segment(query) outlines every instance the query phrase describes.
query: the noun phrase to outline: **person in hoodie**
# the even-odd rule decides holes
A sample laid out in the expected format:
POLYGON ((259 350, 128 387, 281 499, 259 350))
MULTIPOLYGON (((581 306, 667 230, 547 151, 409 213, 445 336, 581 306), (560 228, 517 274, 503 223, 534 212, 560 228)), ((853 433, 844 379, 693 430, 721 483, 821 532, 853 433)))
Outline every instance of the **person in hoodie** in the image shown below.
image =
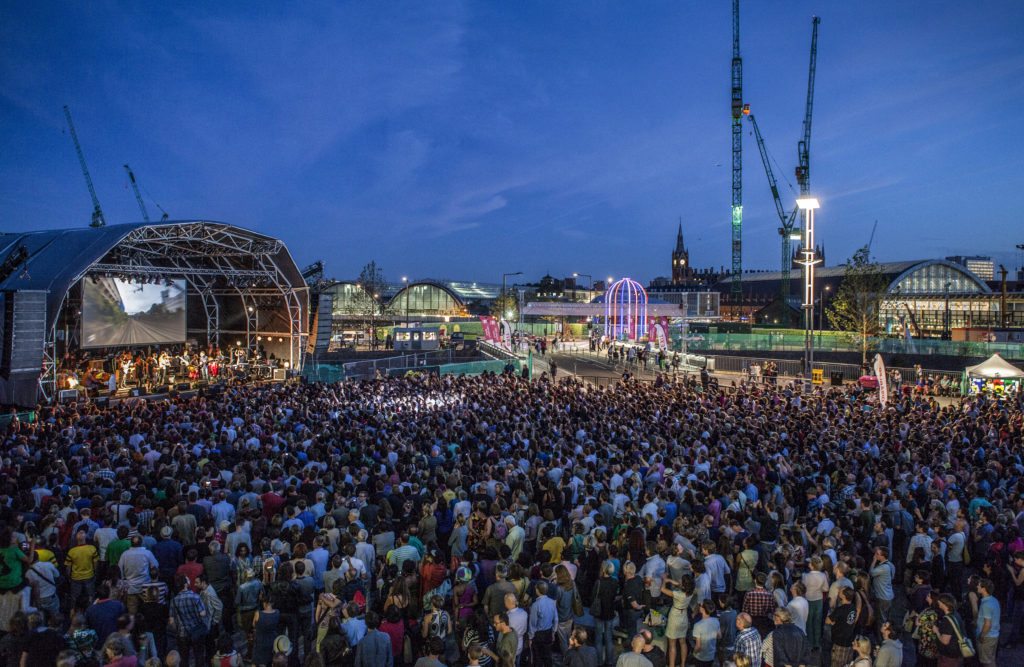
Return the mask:
POLYGON ((874 667, 901 667, 903 660, 903 647, 902 643, 898 638, 898 632, 891 622, 885 622, 881 627, 882 644, 878 647, 874 663, 874 667))

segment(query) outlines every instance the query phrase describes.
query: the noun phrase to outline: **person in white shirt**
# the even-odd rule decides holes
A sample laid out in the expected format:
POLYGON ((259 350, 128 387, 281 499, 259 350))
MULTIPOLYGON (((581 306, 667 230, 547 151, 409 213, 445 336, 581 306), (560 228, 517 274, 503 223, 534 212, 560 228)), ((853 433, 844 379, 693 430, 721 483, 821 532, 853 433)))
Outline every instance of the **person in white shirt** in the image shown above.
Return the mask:
POLYGON ((919 548, 923 551, 925 562, 931 562, 931 549, 932 537, 927 534, 927 525, 923 522, 918 522, 915 528, 915 533, 911 538, 908 545, 905 564, 910 564, 913 560, 915 550, 919 548))
POLYGON ((506 593, 504 597, 504 605, 509 621, 510 626, 516 634, 517 638, 517 651, 516 656, 518 661, 523 650, 525 642, 525 638, 528 631, 529 621, 529 614, 526 610, 519 608, 515 593, 506 593))
POLYGON ((807 600, 804 596, 806 592, 804 584, 800 582, 796 582, 791 586, 790 590, 792 597, 786 608, 789 612, 792 618, 792 622, 806 634, 807 630, 807 621, 809 613, 809 605, 807 600))
POLYGON ((829 591, 829 583, 827 575, 822 571, 823 564, 820 557, 816 556, 810 559, 810 570, 803 575, 802 580, 805 590, 804 596, 808 604, 808 611, 806 627, 805 631, 812 649, 820 649, 821 643, 823 616, 823 600, 829 591))
POLYGON ((505 543, 511 551, 511 559, 514 561, 518 559, 523 549, 525 538, 525 531, 522 527, 518 525, 514 516, 509 515, 504 520, 508 528, 508 531, 505 539, 505 543))

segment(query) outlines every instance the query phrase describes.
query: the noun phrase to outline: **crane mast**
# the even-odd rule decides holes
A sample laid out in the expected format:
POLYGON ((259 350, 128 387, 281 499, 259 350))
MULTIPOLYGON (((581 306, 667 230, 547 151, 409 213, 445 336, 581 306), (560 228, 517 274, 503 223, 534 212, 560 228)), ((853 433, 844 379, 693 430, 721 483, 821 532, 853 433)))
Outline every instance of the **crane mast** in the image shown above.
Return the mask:
POLYGON ((739 0, 733 0, 733 48, 731 64, 731 104, 732 126, 732 192, 731 225, 732 275, 731 291, 732 297, 738 305, 742 297, 742 123, 743 112, 742 77, 742 60, 740 54, 740 33, 739 0))
POLYGON ((812 19, 812 33, 805 114, 803 125, 803 135, 798 144, 798 165, 795 171, 795 175, 802 196, 810 195, 810 170, 809 157, 811 137, 812 118, 816 65, 818 27, 821 19, 815 15, 812 19))
POLYGON ((772 194, 773 200, 781 225, 778 230, 782 240, 782 255, 780 285, 780 296, 784 303, 788 297, 790 290, 791 252, 791 236, 797 212, 796 208, 787 214, 780 195, 776 178, 772 169, 770 160, 763 137, 757 124, 755 116, 749 111, 749 105, 744 105, 744 111, 752 125, 756 141, 772 194))
POLYGON ((145 222, 149 223, 150 219, 133 172, 128 164, 124 164, 124 168, 127 173, 138 204, 144 220, 145 222))
POLYGON ((100 205, 84 156, 72 119, 69 107, 66 104, 63 108, 71 136, 73 140, 82 171, 94 206, 90 226, 96 228, 105 226, 105 218, 100 205))

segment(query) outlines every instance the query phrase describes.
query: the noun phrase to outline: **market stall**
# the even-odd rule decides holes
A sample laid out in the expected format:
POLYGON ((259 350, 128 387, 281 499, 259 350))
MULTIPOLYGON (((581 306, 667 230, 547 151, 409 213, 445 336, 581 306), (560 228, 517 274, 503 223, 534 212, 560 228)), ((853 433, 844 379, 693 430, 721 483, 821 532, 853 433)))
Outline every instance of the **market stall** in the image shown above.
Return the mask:
POLYGON ((1024 382, 1024 371, 1007 362, 998 354, 994 354, 989 359, 977 365, 965 368, 964 381, 967 390, 970 394, 989 393, 1000 395, 1006 393, 1014 393, 1020 390, 1022 382, 1024 382))

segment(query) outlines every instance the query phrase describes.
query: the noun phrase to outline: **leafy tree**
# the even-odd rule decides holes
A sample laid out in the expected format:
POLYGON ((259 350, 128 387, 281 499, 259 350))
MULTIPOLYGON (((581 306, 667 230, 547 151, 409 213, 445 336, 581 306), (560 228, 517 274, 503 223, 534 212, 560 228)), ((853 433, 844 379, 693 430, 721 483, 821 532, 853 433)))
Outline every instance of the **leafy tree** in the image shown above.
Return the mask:
POLYGON ((369 322, 371 330, 371 345, 376 348, 376 321, 381 312, 381 295, 387 284, 382 269, 372 260, 364 266, 359 275, 357 289, 353 291, 346 308, 353 314, 361 316, 364 320, 369 322))
POLYGON ((505 319, 511 322, 517 321, 519 307, 517 295, 513 290, 506 290, 506 293, 500 295, 492 302, 490 310, 491 315, 499 319, 505 319))
POLYGON ((834 296, 829 302, 827 314, 830 325, 838 331, 846 332, 852 340, 859 341, 862 354, 862 363, 867 363, 868 339, 883 332, 880 320, 880 310, 885 301, 888 282, 879 265, 871 260, 868 246, 864 246, 856 251, 852 257, 844 265, 844 277, 834 296))

